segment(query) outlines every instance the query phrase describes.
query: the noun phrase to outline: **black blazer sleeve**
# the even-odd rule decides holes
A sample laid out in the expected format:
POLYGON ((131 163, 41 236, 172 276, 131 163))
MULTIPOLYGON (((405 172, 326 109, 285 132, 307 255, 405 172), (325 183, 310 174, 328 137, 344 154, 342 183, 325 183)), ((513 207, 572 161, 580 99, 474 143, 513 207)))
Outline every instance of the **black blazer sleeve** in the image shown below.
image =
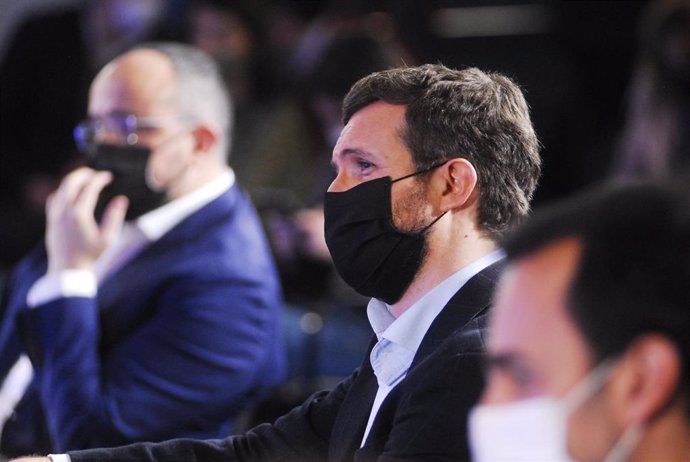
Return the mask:
POLYGON ((329 392, 324 391, 315 393, 304 403, 279 419, 273 424, 262 424, 244 434, 221 439, 209 440, 179 439, 158 443, 140 443, 112 449, 99 449, 69 452, 72 462, 115 462, 134 461, 165 462, 276 461, 290 461, 301 462, 322 461, 327 459, 330 434, 340 407, 354 381, 359 373, 359 369, 329 392))
POLYGON ((360 369, 330 392, 320 392, 271 425, 261 425, 242 436, 210 441, 177 440, 158 444, 141 444, 110 450, 99 450, 70 453, 74 462, 105 461, 209 462, 222 461, 329 461, 333 462, 358 461, 463 461, 469 458, 466 439, 466 419, 468 411, 478 398, 483 386, 482 357, 484 353, 487 318, 493 290, 501 265, 496 264, 472 278, 449 302, 424 337, 407 377, 391 391, 380 407, 364 446, 360 444, 377 388, 377 384, 367 354, 360 369))

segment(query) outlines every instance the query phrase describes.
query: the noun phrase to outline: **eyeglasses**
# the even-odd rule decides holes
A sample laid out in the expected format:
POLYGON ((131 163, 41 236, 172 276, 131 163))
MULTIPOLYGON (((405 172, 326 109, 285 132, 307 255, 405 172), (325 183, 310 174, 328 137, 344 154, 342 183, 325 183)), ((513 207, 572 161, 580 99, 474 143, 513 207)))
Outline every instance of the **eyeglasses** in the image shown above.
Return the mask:
POLYGON ((121 144, 134 145, 138 143, 140 133, 145 130, 149 130, 158 128, 162 128, 167 125, 173 120, 179 120, 179 117, 142 117, 131 114, 115 114, 107 116, 89 119, 80 122, 74 129, 73 134, 76 144, 79 150, 84 153, 93 153, 97 144, 106 135, 116 143, 121 144))

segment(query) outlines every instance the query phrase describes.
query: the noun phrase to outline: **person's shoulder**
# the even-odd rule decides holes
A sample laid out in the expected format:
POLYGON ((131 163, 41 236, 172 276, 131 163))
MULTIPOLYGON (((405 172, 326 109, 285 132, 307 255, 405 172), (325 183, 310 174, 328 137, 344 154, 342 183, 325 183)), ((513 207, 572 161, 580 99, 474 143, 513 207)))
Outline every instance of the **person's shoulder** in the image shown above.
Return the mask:
POLYGON ((488 310, 484 310, 464 325, 454 331, 428 356, 412 371, 415 377, 424 376, 452 376, 458 373, 462 375, 481 372, 481 367, 486 351, 486 345, 488 332, 489 314, 488 310))
POLYGON ((228 228, 247 227, 252 228, 261 225, 256 211, 250 199, 238 184, 234 184, 229 188, 194 212, 189 216, 177 227, 176 232, 188 232, 198 237, 216 234, 226 235, 228 228))
POLYGON ((215 215, 219 214, 227 219, 228 223, 244 222, 248 221, 254 224, 259 224, 259 219, 258 212, 252 199, 246 190, 242 185, 236 182, 232 186, 200 211, 204 215, 215 215))
POLYGON ((486 343, 488 331, 489 319, 489 309, 486 309, 473 318, 463 326, 452 333, 439 348, 439 351, 449 354, 484 353, 486 350, 486 343))
POLYGON ((463 326, 459 328, 452 333, 440 344, 432 355, 430 359, 437 361, 449 359, 459 359, 463 356, 474 355, 481 355, 485 354, 488 331, 489 311, 487 309, 473 318, 463 326))
POLYGON ((506 264, 506 260, 502 257, 480 271, 474 276, 469 280, 477 279, 485 281, 489 285, 490 289, 494 288, 500 278, 501 275, 505 268, 506 264))

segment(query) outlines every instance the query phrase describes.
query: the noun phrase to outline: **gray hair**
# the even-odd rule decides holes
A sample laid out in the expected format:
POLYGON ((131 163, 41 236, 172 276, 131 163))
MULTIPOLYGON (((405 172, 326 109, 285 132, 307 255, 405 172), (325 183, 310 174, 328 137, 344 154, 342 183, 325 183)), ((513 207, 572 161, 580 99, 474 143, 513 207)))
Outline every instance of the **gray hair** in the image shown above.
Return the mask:
POLYGON ((162 53, 171 60, 177 80, 178 100, 181 113, 195 121, 206 123, 216 127, 220 131, 220 135, 217 147, 217 152, 224 162, 229 158, 232 142, 233 108, 231 98, 226 88, 216 63, 212 57, 198 48, 188 45, 171 42, 153 42, 140 45, 136 49, 151 49, 162 53))

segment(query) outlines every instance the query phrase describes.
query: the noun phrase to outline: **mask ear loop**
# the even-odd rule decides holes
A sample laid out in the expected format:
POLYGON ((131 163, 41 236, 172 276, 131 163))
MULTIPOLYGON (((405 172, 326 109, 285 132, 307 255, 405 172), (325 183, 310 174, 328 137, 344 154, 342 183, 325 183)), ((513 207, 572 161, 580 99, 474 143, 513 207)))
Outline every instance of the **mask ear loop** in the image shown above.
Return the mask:
MULTIPOLYGON (((448 160, 445 160, 428 168, 418 171, 412 173, 396 179, 395 180, 391 180, 391 184, 408 178, 429 172, 445 164, 448 160)), ((423 234, 445 215, 449 211, 445 211, 431 222, 419 231, 416 233, 423 234)))
MULTIPOLYGON (((586 402, 591 397, 604 386, 609 379, 612 371, 618 363, 618 359, 611 358, 604 361, 593 369, 587 377, 570 391, 563 400, 567 409, 570 412, 586 402)), ((602 462, 622 462, 628 459, 633 450, 637 445, 644 434, 645 428, 644 424, 637 423, 631 426, 626 429, 621 437, 614 445, 604 458, 602 462)))
POLYGON ((391 184, 408 178, 429 172, 443 165, 448 161, 446 160, 427 168, 422 170, 416 171, 410 174, 401 177, 394 180, 391 180, 391 184))
POLYGON ((645 431, 644 424, 638 424, 633 425, 626 429, 621 437, 605 457, 602 462, 622 462, 628 460, 633 451, 637 446, 645 431))
POLYGON ((418 232, 421 234, 425 233, 429 228, 430 228, 445 215, 448 211, 444 211, 442 214, 437 217, 430 223, 421 230, 418 232))
POLYGON ((580 382, 561 399, 569 413, 582 405, 605 385, 609 378, 612 371, 618 363, 618 359, 606 359, 598 365, 580 382))

